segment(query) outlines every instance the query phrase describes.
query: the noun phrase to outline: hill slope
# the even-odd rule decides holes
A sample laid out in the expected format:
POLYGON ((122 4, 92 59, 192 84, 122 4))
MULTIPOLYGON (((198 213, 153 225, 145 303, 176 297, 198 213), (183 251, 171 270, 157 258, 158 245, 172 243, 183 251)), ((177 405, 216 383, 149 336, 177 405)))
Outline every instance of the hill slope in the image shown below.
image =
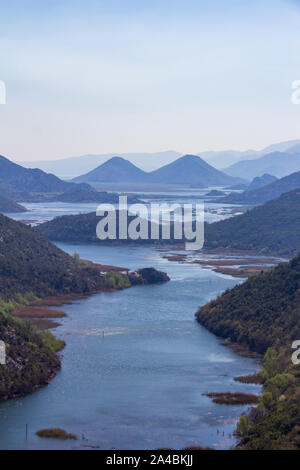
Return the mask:
MULTIPOLYGON (((181 243, 185 240, 166 240, 162 239, 162 225, 159 226, 159 239, 155 240, 150 238, 147 240, 139 239, 135 240, 127 239, 119 239, 119 212, 116 210, 116 239, 106 240, 102 241, 97 237, 96 228, 102 217, 97 216, 95 212, 85 214, 71 215, 66 215, 54 218, 53 220, 39 224, 35 229, 50 240, 57 241, 66 241, 82 243, 128 244, 156 244, 181 243)), ((127 227, 135 217, 127 212, 127 227)), ((151 226, 149 221, 148 224, 148 233, 151 233, 151 226)), ((171 238, 173 233, 173 225, 171 224, 170 228, 171 238)))
POLYGON ((255 177, 250 184, 247 189, 248 191, 252 191, 253 190, 258 189, 274 182, 278 180, 276 177, 266 173, 259 177, 255 177))
POLYGON ((120 157, 114 157, 112 158, 88 173, 75 178, 74 178, 73 182, 139 182, 143 182, 147 180, 147 173, 143 171, 127 160, 120 157))
MULTIPOLYGON (((61 178, 71 179, 84 174, 88 173, 114 156, 116 155, 112 153, 110 154, 89 154, 76 157, 64 158, 59 160, 22 162, 19 163, 26 168, 39 168, 48 173, 52 173, 61 178)), ((124 153, 118 155, 141 168, 145 171, 151 171, 178 158, 182 154, 172 150, 153 153, 146 153, 142 152, 136 153, 124 153)))
POLYGON ((24 212, 27 210, 19 204, 10 199, 5 197, 5 196, 0 195, 0 213, 11 213, 24 212))
POLYGON ((222 202, 229 203, 245 204, 254 205, 269 201, 280 196, 281 194, 300 188, 300 171, 298 171, 280 179, 272 183, 257 189, 250 191, 246 191, 240 194, 230 194, 222 199, 222 202))
POLYGON ((300 398, 299 394, 300 380, 299 365, 293 365, 291 358, 293 351, 291 347, 293 341, 300 339, 300 313, 299 309, 300 275, 300 257, 298 256, 286 264, 282 264, 271 270, 250 278, 242 284, 237 286, 200 308, 196 314, 196 319, 203 325, 215 334, 241 344, 253 351, 265 353, 263 369, 260 374, 263 383, 263 394, 259 401, 258 407, 250 409, 248 415, 241 417, 237 430, 240 439, 239 448, 246 449, 300 449, 300 434, 299 430, 300 414, 300 398))
MULTIPOLYGON (((76 184, 72 183, 64 182, 52 174, 48 174, 38 169, 26 169, 19 165, 14 163, 2 156, 0 156, 0 184, 4 187, 14 192, 22 191, 37 192, 65 192, 72 188, 76 188, 76 184)), ((87 185, 82 186, 87 188, 87 185)))
POLYGON ((230 185, 241 182, 241 179, 232 177, 214 168, 199 157, 192 155, 186 155, 169 164, 149 173, 143 171, 125 159, 118 157, 114 157, 90 172, 74 179, 73 182, 114 182, 131 183, 174 184, 199 184, 201 187, 213 185, 217 186, 230 185))
POLYGON ((34 295, 38 297, 61 294, 74 293, 87 293, 92 292, 102 287, 104 281, 96 269, 82 267, 71 257, 55 246, 34 230, 23 224, 12 220, 0 214, 0 299, 6 300, 18 300, 19 296, 34 295))
POLYGON ((201 152, 197 154, 210 164, 219 169, 223 169, 230 166, 239 161, 246 160, 252 160, 257 159, 262 156, 276 151, 281 152, 288 152, 295 153, 298 145, 299 152, 300 148, 300 143, 299 139, 297 140, 293 140, 281 142, 269 145, 261 150, 257 150, 235 151, 236 150, 211 151, 201 152))
POLYGON ((154 171, 149 174, 149 181, 154 183, 177 184, 199 185, 199 187, 216 186, 226 186, 236 184, 242 181, 240 179, 229 176, 221 171, 216 169, 199 157, 194 155, 186 155, 181 157, 175 161, 159 169, 154 171))
POLYGON ((288 263, 279 265, 271 270, 250 278, 242 284, 238 285, 199 309, 196 315, 197 320, 211 331, 218 335, 248 346, 250 350, 264 354, 268 347, 278 344, 287 344, 289 348, 293 340, 300 338, 300 313, 299 309, 300 275, 300 255, 288 263))
POLYGON ((265 172, 280 178, 300 170, 300 153, 292 153, 275 151, 277 152, 269 153, 255 160, 244 160, 236 163, 228 167, 224 170, 229 175, 248 179, 263 175, 265 172))
POLYGON ((6 350, 6 361, 5 365, 0 365, 0 401, 22 396, 33 391, 37 388, 47 384, 55 375, 60 368, 60 361, 53 348, 49 346, 45 340, 50 335, 40 334, 33 330, 29 324, 25 324, 13 318, 8 314, 3 313, 0 308, 0 338, 7 345, 6 350))
POLYGON ((205 242, 204 247, 208 249, 221 248, 226 248, 242 250, 253 250, 263 253, 279 254, 290 256, 294 255, 300 251, 300 239, 299 235, 300 227, 300 189, 283 194, 278 198, 252 209, 243 214, 224 220, 210 224, 206 224, 205 229, 205 242))

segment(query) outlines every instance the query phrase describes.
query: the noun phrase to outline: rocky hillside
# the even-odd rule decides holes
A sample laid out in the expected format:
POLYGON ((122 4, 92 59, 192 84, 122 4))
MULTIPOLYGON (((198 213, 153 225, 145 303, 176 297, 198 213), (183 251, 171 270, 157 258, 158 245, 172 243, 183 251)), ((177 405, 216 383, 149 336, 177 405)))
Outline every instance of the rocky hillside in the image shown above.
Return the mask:
POLYGON ((37 388, 47 384, 55 375, 60 368, 60 362, 59 358, 56 354, 56 350, 62 346, 62 342, 56 341, 53 336, 51 346, 49 343, 50 333, 39 334, 31 328, 29 324, 25 324, 13 318, 8 314, 3 313, 3 304, 0 310, 0 339, 6 344, 6 364, 0 364, 0 401, 24 395, 33 391, 37 388))

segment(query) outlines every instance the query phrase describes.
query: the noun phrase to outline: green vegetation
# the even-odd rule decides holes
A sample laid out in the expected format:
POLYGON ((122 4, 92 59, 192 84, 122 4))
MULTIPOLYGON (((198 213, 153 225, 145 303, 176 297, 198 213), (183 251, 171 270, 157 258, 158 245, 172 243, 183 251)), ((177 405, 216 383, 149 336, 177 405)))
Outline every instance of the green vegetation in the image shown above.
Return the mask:
POLYGON ((7 314, 0 313, 0 337, 6 346, 6 365, 0 365, 0 401, 24 395, 33 391, 37 388, 47 384, 60 368, 60 362, 58 357, 53 350, 53 348, 48 347, 47 342, 31 325, 29 322, 22 322, 7 314))
POLYGON ((249 420, 248 416, 244 415, 243 414, 240 418, 238 425, 237 424, 236 434, 238 437, 245 438, 248 436, 249 426, 249 420))
POLYGON ((268 377, 264 383, 264 391, 261 397, 257 408, 251 408, 247 416, 241 417, 237 429, 237 434, 241 439, 238 448, 251 450, 274 449, 280 449, 284 450, 289 449, 300 450, 300 424, 299 368, 292 365, 286 349, 281 348, 281 353, 277 354, 276 366, 272 374, 269 361, 270 355, 274 358, 275 350, 273 348, 268 349, 264 359, 263 376, 268 377), (246 419, 248 423, 247 430, 245 424, 246 419))
POLYGON ((295 255, 300 252, 300 239, 299 235, 300 227, 300 190, 296 190, 284 194, 280 197, 264 204, 254 208, 241 215, 211 224, 205 224, 205 242, 204 247, 208 249, 218 249, 223 248, 227 249, 248 250, 253 250, 262 254, 271 254, 291 256, 295 255))
POLYGON ((235 287, 199 309, 196 315, 198 321, 216 334, 247 346, 251 350, 263 354, 270 346, 276 347, 282 344, 291 345, 294 339, 300 338, 299 300, 300 280, 300 255, 286 264, 280 264, 271 270, 249 278, 246 282, 235 287))
POLYGON ((241 440, 238 447, 242 449, 300 449, 300 396, 299 392, 300 380, 300 367, 292 364, 291 357, 292 351, 291 346, 293 341, 300 338, 300 312, 299 308, 300 276, 300 255, 286 264, 282 264, 269 271, 250 278, 245 282, 227 291, 217 299, 200 308, 196 314, 197 320, 211 331, 218 335, 245 346, 251 350, 264 355, 263 367, 259 374, 260 381, 263 382, 263 393, 259 400, 258 408, 251 408, 247 416, 241 418, 237 428, 237 434, 241 440))
POLYGON ((61 351, 65 346, 65 342, 62 340, 57 339, 50 331, 47 330, 42 333, 42 337, 43 343, 44 345, 55 353, 61 351))
POLYGON ((75 259, 56 247, 37 232, 24 224, 14 221, 0 214, 0 306, 7 307, 3 303, 7 302, 14 303, 14 308, 18 304, 26 304, 34 298, 42 298, 46 296, 68 294, 87 294, 98 291, 107 286, 106 282, 98 267, 92 264, 80 263, 75 259))
POLYGON ((47 429, 43 429, 36 432, 36 433, 39 437, 48 438, 54 438, 63 440, 70 439, 77 440, 78 438, 75 434, 69 433, 66 431, 62 429, 58 428, 51 428, 47 429))
POLYGON ((105 279, 109 287, 111 287, 115 289, 124 289, 130 287, 131 285, 127 275, 122 274, 118 273, 113 273, 109 272, 105 274, 105 279))

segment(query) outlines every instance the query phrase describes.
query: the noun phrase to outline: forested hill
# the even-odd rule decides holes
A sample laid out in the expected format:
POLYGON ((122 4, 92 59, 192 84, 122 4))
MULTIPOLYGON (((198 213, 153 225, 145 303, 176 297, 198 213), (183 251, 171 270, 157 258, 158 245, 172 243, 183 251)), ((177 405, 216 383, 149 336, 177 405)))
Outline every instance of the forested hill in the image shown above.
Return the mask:
POLYGON ((215 300, 200 308, 196 314, 198 321, 216 334, 236 342, 246 344, 252 350, 263 354, 268 347, 280 344, 290 345, 294 339, 300 339, 300 255, 287 263, 283 263, 271 270, 249 278, 246 282, 226 292, 215 300))
MULTIPOLYGON (((82 262, 76 258, 70 256, 58 248, 35 230, 19 222, 14 221, 0 214, 0 310, 1 308, 1 300, 18 300, 22 296, 33 295, 39 297, 62 294, 89 294, 103 289, 116 287, 114 282, 110 283, 108 277, 103 275, 101 265, 95 265, 91 263, 82 262)), ((153 280, 142 279, 144 283, 157 282, 153 280)), ((130 285, 131 281, 126 277, 125 284, 130 285)))
POLYGON ((82 265, 54 245, 41 235, 26 225, 12 220, 0 214, 0 298, 5 300, 18 299, 18 296, 33 294, 38 297, 61 294, 76 293, 87 293, 100 289, 104 282, 97 269, 82 265))
MULTIPOLYGON (((38 231, 50 240, 57 241, 64 241, 84 243, 89 243, 122 244, 124 243, 141 244, 181 243, 185 240, 173 240, 173 223, 170 224, 170 229, 171 239, 162 239, 162 224, 159 225, 159 240, 151 239, 150 236, 147 240, 141 239, 133 240, 129 238, 127 239, 119 239, 119 210, 116 210, 116 239, 100 241, 96 233, 96 228, 102 217, 96 215, 96 212, 86 213, 88 214, 66 215, 57 217, 50 221, 38 225, 35 229, 38 231)), ((127 212, 127 221, 128 225, 136 217, 127 212)), ((149 220, 148 225, 148 233, 151 234, 151 224, 149 220)))
POLYGON ((300 449, 300 398, 299 394, 300 378, 300 368, 292 363, 292 341, 300 339, 300 257, 298 256, 286 264, 282 264, 271 270, 250 278, 245 282, 226 292, 215 300, 201 307, 196 314, 197 320, 215 334, 246 346, 252 350, 261 353, 265 353, 264 364, 260 376, 264 383, 263 395, 260 399, 258 408, 250 410, 249 415, 241 417, 237 430, 241 440, 239 446, 244 449, 300 449))
POLYGON ((0 213, 9 213, 24 212, 27 210, 19 204, 8 198, 2 195, 0 195, 0 213))
POLYGON ((206 224, 205 229, 205 243, 204 247, 208 249, 221 248, 225 248, 243 250, 254 250, 266 254, 279 254, 292 256, 300 252, 300 188, 282 195, 278 198, 256 207, 241 215, 211 224, 206 224))

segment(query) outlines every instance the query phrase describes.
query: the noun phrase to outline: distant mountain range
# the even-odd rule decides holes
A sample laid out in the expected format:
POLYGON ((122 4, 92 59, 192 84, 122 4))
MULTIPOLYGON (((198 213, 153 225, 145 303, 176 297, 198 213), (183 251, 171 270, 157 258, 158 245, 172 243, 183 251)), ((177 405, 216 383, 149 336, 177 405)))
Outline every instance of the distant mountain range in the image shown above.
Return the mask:
POLYGON ((65 182, 61 180, 53 174, 49 174, 39 169, 27 169, 17 164, 2 156, 0 156, 0 183, 2 190, 6 190, 9 192, 15 193, 20 191, 37 192, 45 193, 48 192, 64 192, 69 190, 72 188, 90 188, 86 184, 79 186, 74 183, 65 182))
MULTIPOLYGON (((64 179, 71 179, 89 172, 113 157, 117 154, 115 153, 111 153, 109 154, 90 154, 74 157, 66 158, 58 160, 42 161, 24 162, 20 162, 21 165, 28 168, 39 168, 43 170, 54 174, 64 179)), ((122 153, 117 155, 136 165, 146 171, 151 171, 171 162, 183 154, 171 150, 169 151, 150 153, 122 153)))
MULTIPOLYGON (((0 213, 4 213, 25 212, 27 210, 17 202, 52 202, 59 201, 73 203, 91 202, 106 203, 114 203, 118 202, 118 193, 99 192, 86 183, 80 183, 66 182, 61 180, 55 176, 36 169, 26 169, 4 157, 0 156, 0 213)), ((138 198, 134 196, 128 196, 128 203, 135 203, 140 202, 138 198)))
POLYGON ((90 172, 74 179, 74 182, 100 183, 101 182, 145 183, 156 184, 182 184, 189 185, 194 184, 198 187, 205 187, 213 185, 218 186, 226 186, 236 184, 243 182, 241 178, 232 177, 214 168, 199 157, 194 155, 186 155, 179 158, 173 162, 149 173, 145 172, 128 161, 120 157, 114 157, 90 172))
POLYGON ((261 176, 265 173, 271 174, 279 178, 300 170, 300 153, 288 152, 272 152, 254 160, 244 160, 234 164, 224 169, 224 172, 232 176, 251 179, 257 176, 261 176))
MULTIPOLYGON (((57 160, 25 162, 18 162, 26 168, 38 168, 48 173, 52 173, 61 178, 69 180, 81 175, 86 174, 113 157, 117 153, 110 153, 108 154, 89 154, 76 157, 65 158, 57 160)), ((267 154, 276 152, 289 153, 300 153, 300 140, 295 139, 270 145, 261 150, 252 150, 240 151, 234 150, 212 151, 203 151, 196 154, 199 156, 213 167, 223 170, 242 160, 255 160, 267 154)), ((176 160, 184 154, 173 150, 150 153, 141 152, 137 153, 119 153, 118 156, 126 159, 143 170, 148 172, 153 171, 176 160)), ((250 180, 256 176, 260 176, 264 173, 274 174, 279 177, 284 176, 283 174, 277 175, 270 169, 258 174, 248 176, 247 174, 246 179, 250 180)), ((300 170, 300 167, 291 170, 294 171, 300 170)))
POLYGON ((233 150, 215 151, 199 152, 198 155, 209 163, 213 166, 219 169, 223 169, 236 163, 243 160, 254 160, 259 158, 267 154, 274 152, 287 152, 296 153, 297 146, 300 153, 300 140, 296 139, 273 144, 268 146, 261 150, 253 150, 239 151, 233 150))
POLYGON ((221 202, 238 204, 253 205, 262 204, 260 203, 266 202, 278 197, 283 193, 291 191, 295 189, 300 188, 300 171, 290 174, 289 175, 257 189, 251 190, 247 190, 242 193, 232 193, 222 198, 221 202))

